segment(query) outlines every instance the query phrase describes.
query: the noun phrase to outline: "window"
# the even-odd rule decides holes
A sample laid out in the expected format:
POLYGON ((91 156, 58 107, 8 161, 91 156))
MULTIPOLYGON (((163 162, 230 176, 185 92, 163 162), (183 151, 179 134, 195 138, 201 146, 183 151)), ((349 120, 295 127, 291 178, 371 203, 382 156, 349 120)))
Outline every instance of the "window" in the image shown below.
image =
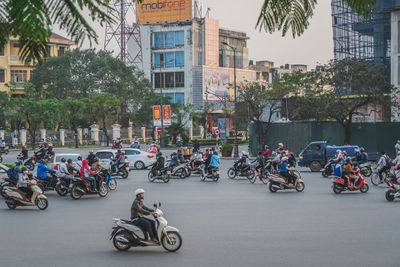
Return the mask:
POLYGON ((33 72, 35 71, 31 70, 30 71, 30 78, 28 79, 32 80, 33 76, 33 72))
POLYGON ((176 93, 175 96, 175 103, 177 104, 181 104, 183 106, 185 103, 184 97, 184 93, 176 93))
POLYGON ((184 31, 172 31, 170 32, 157 32, 153 34, 153 47, 157 49, 164 48, 172 48, 178 46, 183 46, 184 44, 184 31))
POLYGON ((4 83, 5 81, 5 70, 4 69, 0 69, 0 83, 4 83))
POLYGON ((153 56, 153 67, 156 68, 160 68, 160 61, 161 63, 161 67, 169 68, 176 67, 184 67, 184 52, 170 52, 168 53, 154 53, 153 56))
POLYGON ((184 52, 176 52, 175 55, 175 66, 178 67, 184 67, 184 52))
POLYGON ((175 87, 182 88, 180 87, 184 87, 184 72, 176 72, 175 75, 175 87))
POLYGON ((162 77, 161 79, 162 85, 161 83, 162 87, 166 87, 164 85, 165 76, 165 73, 161 73, 163 75, 159 75, 161 74, 159 73, 155 73, 154 78, 154 88, 160 88, 160 76, 162 77))
POLYGON ((166 32, 165 35, 165 47, 167 48, 171 48, 175 46, 175 32, 166 32))
POLYGON ((175 45, 178 46, 183 46, 184 44, 184 31, 178 31, 176 32, 175 33, 175 45))
POLYGON ((167 93, 162 95, 164 96, 164 97, 169 99, 171 103, 175 103, 175 94, 173 93, 167 93))
POLYGON ((4 46, 0 46, 0 56, 4 56, 4 46))
POLYGON ((14 42, 13 45, 14 48, 19 48, 20 46, 21 45, 17 42, 14 42))
POLYGON ((164 41, 164 34, 162 33, 154 33, 154 47, 157 48, 163 48, 165 46, 164 41))
POLYGON ((165 53, 165 66, 166 68, 170 68, 175 66, 175 53, 165 53))
POLYGON ((138 155, 141 153, 139 151, 133 150, 125 150, 126 154, 127 155, 138 155))
POLYGON ((15 82, 18 83, 23 83, 27 82, 28 78, 27 77, 27 71, 25 70, 11 70, 11 78, 10 80, 15 82))
POLYGON ((114 154, 111 152, 97 152, 96 155, 97 158, 101 160, 102 159, 111 159, 109 158, 114 157, 114 154))
POLYGON ((169 73, 165 73, 165 87, 168 88, 173 88, 175 87, 174 80, 174 74, 176 73, 172 72, 167 72, 169 73))

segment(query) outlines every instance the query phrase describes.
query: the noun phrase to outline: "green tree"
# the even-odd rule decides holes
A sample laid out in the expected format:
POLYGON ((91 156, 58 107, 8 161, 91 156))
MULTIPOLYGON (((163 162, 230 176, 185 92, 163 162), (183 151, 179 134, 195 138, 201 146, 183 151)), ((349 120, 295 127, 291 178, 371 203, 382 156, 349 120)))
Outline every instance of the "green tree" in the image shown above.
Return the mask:
POLYGON ((110 16, 107 11, 109 0, 55 0, 51 1, 35 0, 28 0, 24 1, 18 0, 10 0, 8 1, 0 1, 0 46, 4 46, 11 36, 19 36, 20 49, 19 52, 20 57, 27 63, 34 61, 40 62, 43 57, 47 56, 47 47, 51 34, 51 30, 54 25, 58 25, 60 29, 64 31, 74 40, 80 44, 87 38, 92 45, 93 42, 97 43, 98 37, 95 29, 90 26, 89 20, 98 22, 102 25, 107 22, 114 22, 115 13, 110 16), (85 10, 89 11, 89 16, 83 14, 85 10))
POLYGON ((390 95, 394 88, 386 81, 385 72, 385 66, 376 62, 353 58, 341 60, 333 60, 328 64, 318 67, 314 73, 316 83, 314 89, 309 91, 303 96, 297 97, 295 101, 295 118, 300 119, 335 120, 344 128, 344 144, 350 143, 351 133, 351 126, 355 115, 364 116, 370 115, 361 109, 368 106, 377 105, 389 107, 396 104, 391 102, 390 95))
MULTIPOLYGON (((258 18, 256 26, 261 30, 262 29, 270 33, 277 31, 282 31, 282 35, 285 36, 287 32, 291 30, 293 38, 302 35, 309 25, 309 21, 313 15, 315 8, 317 4, 317 0, 264 0, 259 17, 258 18)), ((364 17, 368 17, 371 9, 375 9, 377 4, 377 0, 342 0, 350 7, 364 17)))
POLYGON ((61 122, 67 124, 65 125, 74 131, 75 141, 75 146, 77 149, 79 145, 78 136, 78 128, 86 124, 89 116, 85 113, 85 107, 89 105, 89 99, 85 98, 77 99, 70 98, 60 101, 59 107, 58 111, 62 114, 61 122))
POLYGON ((172 120, 171 125, 167 129, 167 133, 172 139, 172 144, 176 144, 178 135, 182 136, 183 144, 187 145, 188 141, 189 141, 189 137, 186 131, 185 127, 189 122, 198 118, 200 114, 194 109, 194 105, 190 104, 183 106, 179 104, 172 104, 172 120))
POLYGON ((86 111, 85 111, 92 120, 99 123, 100 127, 106 138, 107 147, 110 143, 110 137, 107 130, 108 125, 113 122, 113 119, 117 118, 119 113, 122 111, 120 110, 121 104, 121 100, 113 94, 107 93, 94 93, 89 100, 86 111))

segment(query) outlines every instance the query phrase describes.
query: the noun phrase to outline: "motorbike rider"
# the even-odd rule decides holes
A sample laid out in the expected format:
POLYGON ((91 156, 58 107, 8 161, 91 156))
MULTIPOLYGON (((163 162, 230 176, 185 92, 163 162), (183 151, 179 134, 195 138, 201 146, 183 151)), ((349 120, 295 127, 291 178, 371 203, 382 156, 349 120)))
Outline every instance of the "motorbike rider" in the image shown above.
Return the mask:
POLYGON ((345 170, 346 173, 344 178, 345 180, 345 187, 347 187, 347 184, 349 181, 350 185, 354 183, 355 179, 356 170, 354 169, 350 158, 347 158, 346 161, 345 165, 343 166, 345 170), (347 177, 350 180, 348 181, 347 182, 347 177))
POLYGON ((89 180, 91 185, 91 189, 94 190, 96 189, 96 180, 94 176, 96 173, 91 170, 88 165, 88 160, 83 160, 82 162, 82 166, 80 170, 80 177, 83 179, 89 180))
POLYGON ((364 152, 361 151, 361 149, 355 149, 356 154, 355 161, 352 163, 355 165, 360 165, 365 163, 368 162, 368 154, 364 152))
POLYGON ((41 179, 42 180, 50 180, 51 178, 47 176, 49 175, 46 173, 55 173, 56 171, 47 167, 45 161, 41 159, 37 167, 37 172, 36 174, 37 178, 41 179))
POLYGON ((54 155, 53 146, 52 142, 51 144, 50 142, 47 149, 47 153, 50 157, 54 155))
POLYGON ((198 140, 199 139, 195 139, 193 142, 193 152, 198 152, 198 151, 200 148, 200 144, 198 140))
POLYGON ((289 172, 295 170, 294 168, 290 168, 288 162, 288 156, 287 158, 286 156, 282 158, 282 162, 279 173, 282 177, 287 178, 287 183, 290 184, 294 184, 295 182, 295 177, 289 172))
POLYGON ((24 160, 28 159, 28 151, 25 146, 22 146, 22 148, 20 154, 22 156, 21 160, 22 158, 22 161, 26 161, 24 160))
POLYGON ((208 171, 208 169, 211 159, 212 156, 214 151, 215 151, 215 148, 213 147, 212 146, 211 151, 206 151, 206 155, 207 155, 205 162, 205 173, 209 172, 208 171))
POLYGON ((173 172, 173 168, 178 165, 178 155, 176 151, 175 150, 171 156, 170 164, 169 164, 168 168, 170 168, 171 172, 173 172))
POLYGON ((381 183, 383 182, 383 178, 382 174, 388 170, 392 167, 391 159, 387 156, 386 152, 382 152, 379 160, 375 169, 379 167, 378 174, 379 174, 380 182, 381 183))
POLYGON ((96 172, 98 172, 102 170, 103 169, 107 169, 107 168, 101 165, 98 158, 96 158, 95 157, 94 162, 91 166, 91 169, 96 172))
POLYGON ((242 151, 241 153, 241 157, 240 157, 239 161, 238 161, 234 164, 234 168, 238 169, 241 172, 243 172, 246 168, 250 166, 250 161, 249 159, 246 151, 242 151))
POLYGON ((33 192, 31 188, 30 187, 30 177, 28 171, 29 170, 25 167, 22 167, 21 170, 21 175, 19 175, 18 180, 18 189, 23 192, 26 193, 26 200, 29 201, 32 196, 33 192))
POLYGON ((91 166, 93 163, 96 156, 95 155, 93 150, 91 150, 90 149, 89 154, 87 158, 89 166, 91 166))
POLYGON ((265 159, 269 159, 270 155, 270 153, 269 146, 267 145, 265 145, 265 150, 263 154, 261 155, 263 155, 265 159))
POLYGON ((155 155, 158 151, 157 146, 153 144, 151 144, 150 147, 149 153, 154 153, 155 155))
POLYGON ((112 158, 113 163, 111 165, 111 171, 114 172, 116 171, 116 167, 120 166, 119 165, 125 161, 125 151, 118 150, 114 158, 112 158))
POLYGON ((19 178, 19 174, 21 171, 22 162, 18 160, 18 161, 15 162, 15 166, 11 167, 7 172, 7 174, 8 178, 14 180, 18 180, 19 178))
POLYGON ((292 168, 296 167, 296 159, 293 152, 290 152, 289 155, 288 161, 289 167, 294 167, 292 168))
POLYGON ((145 229, 149 236, 150 240, 154 242, 158 242, 156 228, 154 220, 150 220, 150 219, 143 217, 146 215, 154 215, 155 210, 152 209, 145 206, 143 202, 144 196, 145 191, 140 188, 135 191, 135 195, 136 197, 132 204, 131 209, 131 221, 136 225, 145 229))
POLYGON ((398 164, 400 163, 400 151, 399 151, 395 159, 393 160, 393 164, 397 165, 398 164))
POLYGON ((203 162, 203 157, 201 153, 198 153, 194 154, 191 162, 191 166, 193 170, 203 162))
POLYGON ((82 157, 80 156, 78 156, 77 160, 74 167, 77 171, 79 173, 80 170, 82 166, 82 157))
POLYGON ((183 163, 185 161, 184 158, 182 151, 182 150, 180 147, 178 150, 178 157, 179 163, 183 163))
MULTIPOLYGON (((398 164, 397 164, 395 169, 394 171, 397 184, 400 184, 400 163, 398 164)), ((400 152, 399 150, 398 154, 400 152)))
POLYGON ((260 151, 259 150, 258 155, 252 162, 251 160, 251 164, 256 163, 255 167, 253 168, 258 172, 263 172, 265 164, 265 159, 262 152, 260 151))
POLYGON ((67 165, 68 173, 69 173, 73 176, 75 176, 75 174, 79 173, 79 169, 81 168, 77 169, 75 166, 77 165, 74 165, 72 159, 68 159, 67 161, 67 165))
POLYGON ((278 148, 276 150, 277 153, 280 153, 285 150, 284 147, 283 143, 278 143, 278 148))
POLYGON ((156 156, 156 161, 155 163, 152 167, 151 171, 152 171, 153 176, 157 176, 159 175, 161 170, 164 168, 165 164, 165 158, 163 157, 161 152, 158 152, 156 156))
POLYGON ((338 160, 340 161, 336 163, 333 168, 334 176, 338 177, 343 178, 343 173, 342 169, 343 165, 343 160, 341 159, 338 160))
MULTIPOLYGON (((210 170, 214 168, 218 168, 220 164, 220 158, 217 151, 214 151, 210 161, 209 168, 210 170)), ((210 171, 209 172, 210 174, 210 171)))
POLYGON ((73 178, 73 174, 68 171, 68 168, 66 164, 66 159, 62 157, 61 162, 58 166, 57 172, 57 176, 63 178, 73 178))
POLYGON ((37 152, 35 153, 37 158, 39 159, 43 159, 45 157, 46 153, 46 149, 44 145, 42 144, 37 152))

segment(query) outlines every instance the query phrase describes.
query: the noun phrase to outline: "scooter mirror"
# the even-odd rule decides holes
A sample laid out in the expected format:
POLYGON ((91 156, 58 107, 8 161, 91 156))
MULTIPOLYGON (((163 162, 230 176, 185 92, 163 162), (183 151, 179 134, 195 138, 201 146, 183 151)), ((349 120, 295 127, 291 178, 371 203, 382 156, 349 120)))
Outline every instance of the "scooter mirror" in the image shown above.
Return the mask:
POLYGON ((157 208, 157 204, 155 203, 152 205, 156 208, 157 208))
POLYGON ((161 207, 161 202, 159 202, 159 207, 161 207))

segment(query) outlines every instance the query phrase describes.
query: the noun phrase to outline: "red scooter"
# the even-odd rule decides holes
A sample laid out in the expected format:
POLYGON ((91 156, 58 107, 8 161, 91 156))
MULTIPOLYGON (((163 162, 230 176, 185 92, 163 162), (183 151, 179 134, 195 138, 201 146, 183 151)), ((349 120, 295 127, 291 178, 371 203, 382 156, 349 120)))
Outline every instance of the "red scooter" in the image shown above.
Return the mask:
POLYGON ((89 194, 89 195, 93 194, 97 194, 101 197, 105 197, 108 193, 109 192, 109 188, 108 187, 104 181, 103 177, 99 175, 95 175, 96 183, 96 189, 92 191, 90 181, 86 180, 87 179, 75 178, 71 178, 72 188, 71 186, 70 193, 71 197, 76 200, 80 199, 83 195, 89 194))
POLYGON ((349 178, 348 180, 347 187, 345 187, 345 181, 343 178, 337 177, 333 178, 332 181, 332 188, 334 193, 339 194, 344 191, 356 191, 360 190, 363 194, 364 193, 368 192, 369 188, 369 186, 360 172, 360 168, 357 168, 356 171, 354 183, 351 183, 349 178))

